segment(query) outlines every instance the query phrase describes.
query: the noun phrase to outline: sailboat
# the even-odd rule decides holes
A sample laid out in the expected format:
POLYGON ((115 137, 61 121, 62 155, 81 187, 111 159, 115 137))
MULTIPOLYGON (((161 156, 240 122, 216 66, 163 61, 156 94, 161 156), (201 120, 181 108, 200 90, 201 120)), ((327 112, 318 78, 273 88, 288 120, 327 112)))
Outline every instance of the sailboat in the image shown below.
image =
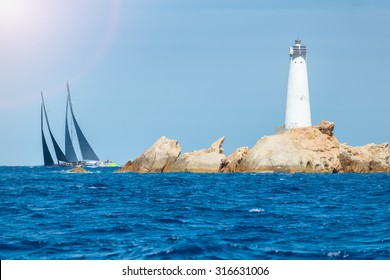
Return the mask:
POLYGON ((65 154, 66 158, 72 162, 82 162, 84 166, 95 167, 115 167, 119 165, 109 160, 101 161, 96 154, 87 140, 78 123, 75 117, 71 100, 69 85, 67 82, 67 102, 66 106, 65 129, 65 154), (74 148, 72 139, 71 138, 69 121, 68 114, 69 110, 70 112, 71 118, 70 118, 74 125, 75 130, 80 149, 82 161, 79 161, 74 148))
POLYGON ((42 100, 41 107, 41 130, 43 151, 44 163, 45 166, 75 166, 98 167, 116 167, 119 165, 109 160, 105 161, 101 161, 96 154, 87 140, 80 127, 74 115, 69 88, 69 83, 67 83, 67 90, 68 94, 67 99, 65 119, 65 154, 63 152, 55 139, 50 127, 48 118, 43 97, 43 93, 41 93, 42 100), (77 157, 74 147, 70 131, 68 112, 70 112, 71 118, 70 117, 71 123, 73 123, 80 149, 81 157, 77 157), (57 160, 57 164, 53 159, 45 137, 44 128, 44 116, 45 118, 47 127, 54 149, 57 160))
POLYGON ((52 132, 50 126, 46 109, 43 96, 43 94, 41 91, 41 96, 42 100, 41 105, 41 133, 43 149, 44 163, 45 166, 53 166, 57 165, 62 166, 71 166, 75 165, 68 160, 56 141, 52 132), (57 164, 56 165, 51 154, 45 137, 44 130, 44 123, 43 118, 45 117, 47 127, 51 140, 53 144, 57 160, 57 164))

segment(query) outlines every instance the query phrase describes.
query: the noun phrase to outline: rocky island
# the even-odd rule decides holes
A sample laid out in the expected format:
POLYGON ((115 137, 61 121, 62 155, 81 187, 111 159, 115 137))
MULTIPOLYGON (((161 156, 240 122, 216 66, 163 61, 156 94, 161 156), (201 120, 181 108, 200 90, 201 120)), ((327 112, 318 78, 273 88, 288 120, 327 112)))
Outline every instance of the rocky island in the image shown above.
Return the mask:
POLYGON ((160 172, 206 172, 210 173, 223 172, 309 172, 323 173, 356 172, 362 173, 373 172, 390 172, 390 150, 388 144, 369 144, 365 146, 353 147, 344 144, 340 144, 333 132, 334 128, 334 123, 327 121, 322 121, 319 125, 302 128, 296 128, 277 134, 260 138, 252 148, 240 147, 227 157, 222 147, 225 138, 222 137, 216 141, 207 149, 198 150, 181 154, 182 150, 177 140, 171 140, 163 136, 159 139, 141 155, 133 161, 128 162, 117 172, 139 172, 143 173, 160 172))

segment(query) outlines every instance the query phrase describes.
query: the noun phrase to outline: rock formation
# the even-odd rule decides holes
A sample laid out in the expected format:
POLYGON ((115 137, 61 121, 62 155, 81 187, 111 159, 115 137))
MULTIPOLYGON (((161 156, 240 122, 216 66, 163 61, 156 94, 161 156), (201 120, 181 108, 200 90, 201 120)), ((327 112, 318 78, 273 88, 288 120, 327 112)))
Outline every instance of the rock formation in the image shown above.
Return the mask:
POLYGON ((264 136, 248 151, 247 155, 237 167, 237 171, 246 172, 261 172, 266 171, 289 172, 337 172, 340 170, 339 151, 339 142, 333 134, 334 123, 324 121, 318 126, 314 126, 289 130, 282 134, 268 136, 264 136))
POLYGON ((207 149, 197 150, 190 152, 182 154, 175 162, 171 164, 166 167, 165 171, 170 172, 219 172, 222 161, 226 158, 222 145, 225 139, 226 138, 222 137, 216 141, 207 149))
POLYGON ((221 165, 220 168, 220 172, 236 172, 238 167, 241 163, 243 159, 247 156, 248 151, 248 147, 241 147, 237 149, 233 152, 233 153, 223 160, 221 165))
POLYGON ((120 169, 116 172, 138 172, 142 173, 157 172, 163 172, 166 167, 176 161, 181 152, 181 148, 177 140, 170 140, 164 136, 159 139, 149 148, 141 155, 133 161, 128 162, 120 169))
POLYGON ((278 134, 270 136, 264 136, 250 149, 243 147, 239 148, 226 158, 222 145, 226 138, 222 137, 213 143, 208 149, 198 150, 182 154, 179 158, 181 148, 177 140, 172 140, 162 137, 136 159, 125 164, 118 172, 140 172, 144 173, 155 172, 283 172, 390 172, 390 149, 387 143, 378 145, 372 144, 360 147, 351 147, 345 144, 340 144, 333 133, 334 123, 323 120, 319 125, 303 128, 297 128, 289 130, 278 130, 278 134))
POLYGON ((74 173, 88 173, 88 171, 82 167, 77 167, 73 168, 67 171, 67 172, 74 173))
POLYGON ((340 161, 342 168, 342 172, 356 172, 360 173, 375 172, 390 172, 390 153, 389 144, 386 143, 377 145, 373 144, 369 144, 364 146, 356 147, 351 147, 345 144, 340 144, 340 161))
POLYGON ((325 121, 324 120, 318 125, 318 129, 323 133, 329 136, 333 136, 333 132, 335 125, 333 122, 325 121))

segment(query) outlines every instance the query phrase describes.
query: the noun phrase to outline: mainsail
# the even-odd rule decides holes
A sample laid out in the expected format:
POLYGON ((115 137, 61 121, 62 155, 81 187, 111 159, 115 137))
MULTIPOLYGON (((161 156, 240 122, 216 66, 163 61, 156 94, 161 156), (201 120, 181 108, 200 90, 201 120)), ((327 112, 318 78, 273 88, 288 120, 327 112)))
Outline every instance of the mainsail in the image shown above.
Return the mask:
POLYGON ((78 162, 78 159, 76 155, 75 150, 73 146, 72 140, 69 132, 68 119, 68 109, 70 101, 69 89, 69 85, 68 88, 68 95, 66 109, 65 129, 65 154, 67 158, 70 162, 78 162))
POLYGON ((43 102, 41 105, 41 127, 42 143, 43 147, 44 165, 47 166, 53 166, 54 164, 54 162, 49 150, 44 134, 43 127, 43 109, 44 111, 43 102))
MULTIPOLYGON (((69 162, 65 155, 62 151, 54 137, 51 131, 51 130, 48 119, 47 113, 45 107, 43 96, 42 92, 41 94, 42 98, 42 105, 45 116, 46 122, 49 132, 51 139, 53 143, 54 148, 56 155, 58 161, 67 162, 69 162)), ((45 154, 45 150, 44 148, 44 152, 45 154)), ((47 145, 46 146, 47 148, 47 145)))
MULTIPOLYGON (((83 160, 86 161, 99 161, 99 159, 85 137, 74 115, 73 109, 71 101, 69 86, 69 84, 67 84, 68 95, 67 106, 67 111, 69 106, 72 118, 75 128, 83 160)), ((71 141, 68 126, 68 121, 66 120, 65 136, 66 140, 69 137, 68 141, 72 142, 71 141)), ((71 144, 66 144, 66 147, 70 147, 67 149, 72 150, 73 148, 73 152, 74 154, 74 149, 72 144, 70 143, 71 144)), ((66 115, 67 117, 67 113, 66 111, 66 115)))

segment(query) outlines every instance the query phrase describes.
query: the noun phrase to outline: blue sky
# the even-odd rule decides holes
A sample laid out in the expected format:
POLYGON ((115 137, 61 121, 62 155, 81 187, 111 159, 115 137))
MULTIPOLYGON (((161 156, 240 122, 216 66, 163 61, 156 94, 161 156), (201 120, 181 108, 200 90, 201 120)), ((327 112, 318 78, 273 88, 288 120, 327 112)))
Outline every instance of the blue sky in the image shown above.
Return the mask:
POLYGON ((261 136, 273 134, 277 125, 283 125, 289 60, 288 49, 298 37, 308 48, 308 64, 310 93, 313 123, 318 123, 323 119, 335 121, 337 139, 351 145, 390 142, 390 120, 388 112, 390 101, 390 5, 388 1, 319 1, 187 0, 78 1, 20 0, 0 0, 0 165, 39 165, 43 163, 40 129, 40 91, 44 93, 52 129, 60 145, 64 146, 64 123, 66 99, 66 81, 70 83, 75 114, 85 134, 100 158, 113 160, 121 164, 138 156, 162 135, 179 140, 184 152, 207 147, 219 137, 226 136, 224 147, 227 155, 242 145, 252 147, 261 136))

